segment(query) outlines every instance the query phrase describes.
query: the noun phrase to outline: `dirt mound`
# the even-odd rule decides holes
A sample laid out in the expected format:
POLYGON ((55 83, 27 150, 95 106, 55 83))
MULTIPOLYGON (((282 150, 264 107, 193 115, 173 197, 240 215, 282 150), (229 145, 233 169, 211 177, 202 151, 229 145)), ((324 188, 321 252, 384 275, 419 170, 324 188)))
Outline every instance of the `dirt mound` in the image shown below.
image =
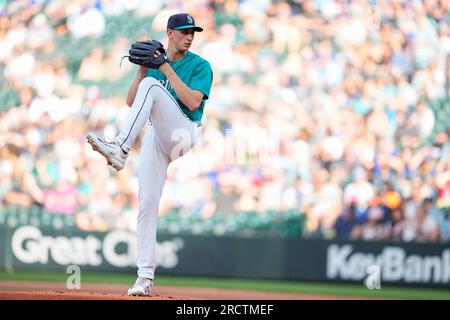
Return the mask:
POLYGON ((150 297, 129 297, 126 293, 129 286, 120 284, 98 284, 90 283, 86 284, 82 283, 81 288, 74 290, 68 290, 65 283, 61 282, 39 282, 17 281, 0 281, 0 300, 317 300, 340 299, 362 299, 357 297, 336 296, 332 295, 307 294, 274 292, 267 292, 247 290, 239 290, 215 288, 196 288, 159 286, 156 284, 150 297))
POLYGON ((155 295, 148 297, 130 297, 124 294, 101 293, 89 292, 41 292, 37 291, 33 292, 13 291, 5 292, 0 292, 0 300, 193 300, 196 298, 179 296, 155 295))

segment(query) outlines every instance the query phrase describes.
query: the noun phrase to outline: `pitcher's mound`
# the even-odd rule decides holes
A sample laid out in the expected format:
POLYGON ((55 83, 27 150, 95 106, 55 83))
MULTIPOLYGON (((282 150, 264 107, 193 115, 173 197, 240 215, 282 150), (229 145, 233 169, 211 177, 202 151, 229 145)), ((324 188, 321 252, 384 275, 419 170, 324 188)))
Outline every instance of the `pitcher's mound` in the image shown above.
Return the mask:
POLYGON ((18 291, 11 291, 7 292, 0 292, 0 300, 195 300, 196 298, 181 296, 177 296, 159 295, 157 294, 145 297, 131 297, 125 294, 109 293, 85 292, 56 292, 48 291, 42 292, 36 291, 32 292, 18 291))
POLYGON ((0 281, 0 300, 280 300, 294 300, 361 299, 365 299, 362 297, 356 297, 337 295, 309 294, 305 293, 267 292, 250 290, 215 288, 198 288, 167 286, 161 286, 157 285, 152 288, 151 296, 147 297, 131 297, 126 294, 129 285, 119 284, 82 283, 80 289, 76 290, 68 290, 64 282, 4 281, 0 281))

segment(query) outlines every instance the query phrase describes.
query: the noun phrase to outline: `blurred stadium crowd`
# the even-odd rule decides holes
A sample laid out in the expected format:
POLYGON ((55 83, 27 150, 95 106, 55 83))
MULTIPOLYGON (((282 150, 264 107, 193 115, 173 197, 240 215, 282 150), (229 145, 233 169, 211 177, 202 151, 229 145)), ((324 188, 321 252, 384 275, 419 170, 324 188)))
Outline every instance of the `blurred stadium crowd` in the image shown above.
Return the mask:
POLYGON ((88 231, 103 231, 117 228, 134 230, 137 206, 137 182, 138 144, 124 170, 117 174, 84 141, 88 131, 104 131, 107 136, 114 137, 128 110, 124 98, 137 68, 125 60, 119 68, 120 59, 136 39, 153 38, 166 44, 165 27, 168 16, 174 12, 191 12, 205 31, 197 35, 192 50, 210 61, 214 71, 214 85, 206 110, 203 134, 208 138, 200 147, 171 165, 161 204, 159 228, 168 232, 266 234, 349 239, 448 242, 450 238, 450 122, 449 85, 450 24, 449 1, 383 0, 378 1, 312 0, 283 1, 269 0, 128 0, 22 1, 0 1, 0 222, 12 225, 27 223, 47 225, 57 228, 72 226, 88 231), (274 142, 277 153, 268 161, 254 161, 254 147, 274 142), (248 147, 243 154, 224 159, 222 148, 233 150, 238 142, 248 147))

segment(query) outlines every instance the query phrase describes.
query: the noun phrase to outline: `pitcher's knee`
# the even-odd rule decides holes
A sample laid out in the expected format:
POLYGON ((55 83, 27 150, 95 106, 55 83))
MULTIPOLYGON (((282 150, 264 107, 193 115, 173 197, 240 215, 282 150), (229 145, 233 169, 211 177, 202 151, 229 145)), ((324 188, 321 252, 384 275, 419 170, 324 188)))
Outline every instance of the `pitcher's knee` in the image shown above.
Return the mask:
POLYGON ((146 78, 142 79, 139 85, 139 87, 144 87, 142 88, 147 89, 151 87, 152 85, 157 84, 161 85, 161 83, 156 79, 152 77, 144 77, 146 78))

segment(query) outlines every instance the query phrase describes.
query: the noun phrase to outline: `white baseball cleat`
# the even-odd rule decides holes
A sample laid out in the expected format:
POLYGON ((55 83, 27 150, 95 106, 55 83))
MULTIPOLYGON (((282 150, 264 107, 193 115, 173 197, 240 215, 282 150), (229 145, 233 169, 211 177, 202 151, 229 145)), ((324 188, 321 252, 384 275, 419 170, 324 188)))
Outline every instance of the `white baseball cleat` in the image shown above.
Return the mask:
POLYGON ((153 283, 152 279, 138 277, 136 281, 132 287, 128 289, 128 295, 131 296, 148 296, 150 295, 150 291, 153 285, 153 283))
POLYGON ((87 140, 94 150, 98 152, 105 157, 109 165, 118 171, 123 170, 127 156, 123 151, 117 142, 107 142, 103 135, 97 136, 91 133, 87 134, 87 140))

